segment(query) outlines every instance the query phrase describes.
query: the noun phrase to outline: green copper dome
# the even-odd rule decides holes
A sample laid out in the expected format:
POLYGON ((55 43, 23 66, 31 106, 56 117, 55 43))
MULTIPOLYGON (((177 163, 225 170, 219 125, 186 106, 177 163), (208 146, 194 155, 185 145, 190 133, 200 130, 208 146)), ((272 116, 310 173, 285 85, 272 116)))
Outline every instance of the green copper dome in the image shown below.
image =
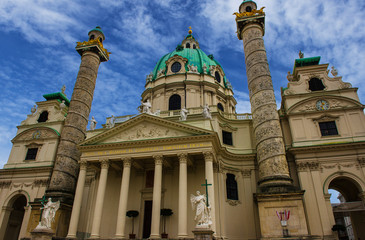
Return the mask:
MULTIPOLYGON (((188 60, 185 66, 185 70, 188 71, 188 65, 192 65, 197 66, 199 74, 204 74, 203 68, 204 64, 206 65, 207 69, 207 73, 210 74, 209 70, 210 66, 219 66, 222 68, 220 64, 214 59, 212 55, 207 56, 202 50, 198 48, 196 49, 184 48, 180 45, 179 45, 176 50, 163 56, 158 62, 155 67, 152 73, 153 77, 152 76, 152 81, 154 81, 157 77, 158 72, 162 69, 164 70, 165 76, 167 71, 166 61, 176 55, 180 56, 187 59, 188 60)), ((223 79, 225 87, 229 87, 230 89, 230 85, 227 80, 225 76, 224 75, 223 79)))
POLYGON ((97 31, 101 33, 105 40, 105 36, 100 26, 95 27, 94 29, 90 30, 88 34, 90 34, 90 32, 95 31, 97 31))

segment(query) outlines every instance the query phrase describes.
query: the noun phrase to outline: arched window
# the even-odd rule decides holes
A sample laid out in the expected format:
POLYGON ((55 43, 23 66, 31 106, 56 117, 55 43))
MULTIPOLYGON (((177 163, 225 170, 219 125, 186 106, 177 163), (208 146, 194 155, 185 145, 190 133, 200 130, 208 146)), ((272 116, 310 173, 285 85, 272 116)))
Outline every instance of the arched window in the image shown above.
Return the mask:
POLYGON ((218 103, 217 106, 217 108, 223 112, 224 112, 224 109, 222 104, 220 103, 218 103))
POLYGON ((221 80, 221 77, 218 71, 216 71, 215 74, 215 78, 220 84, 221 80))
POLYGON ((99 40, 102 44, 103 40, 102 37, 101 39, 100 37, 99 40))
POLYGON ((169 110, 177 110, 181 109, 181 97, 177 94, 175 94, 171 96, 169 100, 169 110))
POLYGON ((226 185, 227 199, 236 200, 238 200, 238 192, 237 183, 235 179, 235 175, 233 174, 227 173, 226 176, 226 185))
POLYGON ((196 49, 196 45, 194 43, 193 48, 194 49, 196 49))
POLYGON ((311 80, 310 78, 309 85, 309 89, 312 91, 319 91, 324 90, 325 87, 320 79, 316 78, 312 78, 311 80))
POLYGON ((40 115, 37 121, 40 122, 46 122, 48 119, 48 112, 47 111, 43 111, 40 115))
POLYGON ((91 35, 90 36, 89 40, 93 40, 95 37, 93 34, 91 35))
POLYGON ((190 43, 187 43, 186 46, 186 48, 190 48, 190 43))
POLYGON ((251 6, 247 6, 246 8, 246 12, 251 12, 252 10, 251 6))

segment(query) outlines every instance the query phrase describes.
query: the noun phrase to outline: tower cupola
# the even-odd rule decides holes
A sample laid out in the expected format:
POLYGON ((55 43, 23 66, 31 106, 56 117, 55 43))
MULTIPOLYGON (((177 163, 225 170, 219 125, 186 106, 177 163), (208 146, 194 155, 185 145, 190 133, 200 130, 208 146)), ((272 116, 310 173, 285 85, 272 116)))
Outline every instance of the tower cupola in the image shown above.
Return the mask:
POLYGON ((252 12, 252 10, 257 10, 257 6, 255 2, 251 0, 246 0, 242 2, 239 8, 239 12, 241 13, 248 12, 252 12))
POLYGON ((185 48, 194 49, 198 49, 200 48, 199 45, 198 41, 196 40, 192 34, 192 29, 193 28, 189 27, 188 35, 185 38, 182 43, 182 47, 185 48))
POLYGON ((93 29, 89 31, 88 36, 89 36, 89 40, 92 40, 99 39, 99 40, 102 44, 105 39, 105 36, 100 26, 98 26, 93 29))

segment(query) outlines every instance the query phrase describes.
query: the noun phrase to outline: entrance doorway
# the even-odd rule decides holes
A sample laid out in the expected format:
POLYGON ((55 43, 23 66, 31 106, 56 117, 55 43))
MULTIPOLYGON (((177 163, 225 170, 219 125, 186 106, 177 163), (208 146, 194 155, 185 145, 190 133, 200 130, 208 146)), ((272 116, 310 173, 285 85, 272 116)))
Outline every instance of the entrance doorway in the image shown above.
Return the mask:
POLYGON ((338 192, 339 194, 337 203, 331 202, 332 207, 335 220, 335 226, 332 227, 336 229, 340 240, 352 240, 365 239, 365 230, 363 226, 365 226, 365 207, 359 195, 361 189, 355 181, 347 177, 338 177, 331 181, 329 188, 334 190, 338 192))
POLYGON ((149 238, 151 233, 151 229, 152 211, 152 201, 150 200, 146 201, 145 200, 144 207, 144 212, 143 229, 143 238, 149 238))
POLYGON ((6 230, 4 239, 11 240, 16 240, 18 239, 23 220, 25 209, 23 208, 27 205, 27 201, 25 196, 23 195, 17 195, 11 206, 12 209, 9 218, 6 230))

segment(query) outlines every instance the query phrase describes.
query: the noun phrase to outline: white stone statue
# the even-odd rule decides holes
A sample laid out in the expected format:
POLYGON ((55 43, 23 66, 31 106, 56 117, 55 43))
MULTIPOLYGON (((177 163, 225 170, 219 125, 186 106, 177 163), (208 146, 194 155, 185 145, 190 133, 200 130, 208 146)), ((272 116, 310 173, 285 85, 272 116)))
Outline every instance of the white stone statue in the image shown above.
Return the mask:
POLYGON ((151 110, 152 106, 148 99, 147 100, 146 102, 141 101, 142 111, 142 113, 152 114, 151 110))
POLYGON ((331 68, 331 74, 335 77, 337 77, 338 73, 337 69, 333 66, 331 68))
POLYGON ((196 65, 195 67, 192 63, 191 65, 188 65, 189 72, 192 73, 198 73, 198 69, 196 65))
POLYGON ((60 102, 60 110, 63 111, 66 107, 65 100, 62 100, 61 104, 60 102))
POLYGON ((204 74, 208 74, 207 69, 206 63, 205 62, 203 66, 202 69, 203 67, 203 72, 204 74))
POLYGON ((31 108, 31 112, 33 116, 36 112, 37 110, 37 105, 35 105, 31 108))
POLYGON ((97 122, 94 117, 93 115, 91 120, 89 120, 90 124, 90 130, 95 130, 97 122))
POLYGON ((209 104, 206 104, 203 109, 202 115, 203 113, 204 118, 212 120, 212 115, 211 117, 210 109, 208 105, 209 104))
POLYGON ((304 54, 300 49, 299 53, 299 57, 300 59, 304 58, 304 54))
POLYGON ((211 75, 213 75, 216 67, 215 65, 211 65, 209 68, 209 71, 211 75))
POLYGON ((59 209, 60 205, 60 201, 54 202, 53 203, 51 198, 48 198, 48 200, 47 204, 43 205, 44 206, 40 209, 43 209, 41 220, 36 228, 38 229, 40 228, 44 228, 51 229, 51 225, 54 220, 56 212, 59 209))
POLYGON ((61 89, 62 94, 67 95, 65 93, 66 87, 64 84, 61 89))
POLYGON ((188 111, 185 107, 181 109, 180 114, 180 121, 186 121, 188 112, 188 111))
POLYGON ((290 71, 288 71, 287 78, 289 82, 293 81, 293 77, 294 78, 292 74, 291 75, 290 71))
POLYGON ((153 75, 152 71, 148 76, 147 74, 146 81, 147 82, 152 81, 153 75))
POLYGON ((115 124, 115 118, 113 114, 111 117, 112 118, 108 118, 107 117, 106 128, 113 128, 115 124))
POLYGON ((201 195, 199 191, 196 191, 197 195, 195 197, 192 193, 190 197, 192 208, 195 212, 195 216, 194 220, 195 220, 197 224, 196 227, 201 228, 201 227, 208 228, 212 223, 210 213, 210 209, 211 208, 207 207, 206 198, 205 194, 201 195))

